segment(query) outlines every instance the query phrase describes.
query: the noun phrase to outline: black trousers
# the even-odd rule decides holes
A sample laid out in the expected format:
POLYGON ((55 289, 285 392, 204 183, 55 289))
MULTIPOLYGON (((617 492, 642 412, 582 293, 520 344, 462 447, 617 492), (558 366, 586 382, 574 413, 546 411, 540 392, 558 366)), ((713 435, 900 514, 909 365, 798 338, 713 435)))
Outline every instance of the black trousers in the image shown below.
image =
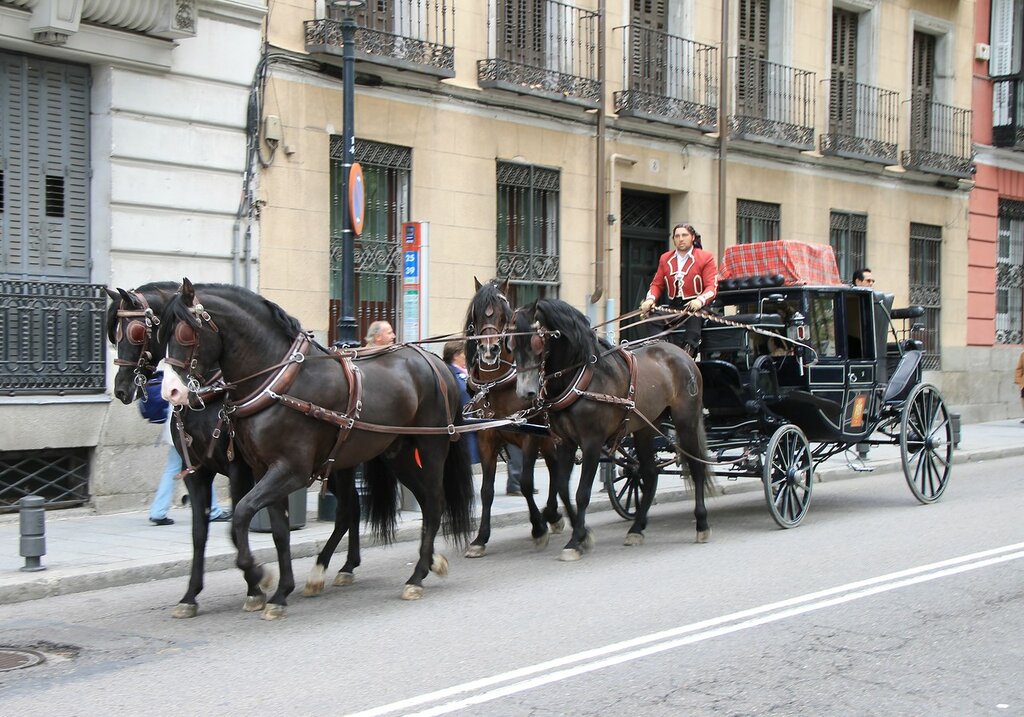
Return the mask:
MULTIPOLYGON (((686 317, 669 317, 660 326, 659 331, 671 330, 668 334, 664 335, 663 339, 689 351, 694 357, 699 349, 703 318, 695 315, 686 317)), ((670 308, 685 308, 686 301, 674 299, 669 304, 670 308)))

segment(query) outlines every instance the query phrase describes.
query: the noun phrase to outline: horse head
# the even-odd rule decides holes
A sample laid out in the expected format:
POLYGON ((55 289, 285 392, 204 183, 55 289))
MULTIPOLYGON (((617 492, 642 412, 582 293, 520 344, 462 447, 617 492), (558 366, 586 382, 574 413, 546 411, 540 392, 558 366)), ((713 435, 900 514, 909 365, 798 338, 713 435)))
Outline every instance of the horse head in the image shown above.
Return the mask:
POLYGON ((180 290, 167 304, 163 312, 158 333, 160 342, 165 346, 164 362, 170 370, 164 372, 161 393, 165 400, 175 406, 189 405, 192 397, 197 396, 199 388, 205 383, 204 377, 210 375, 220 359, 224 347, 219 329, 204 306, 198 302, 194 285, 184 277, 180 290))
POLYGON ((558 394, 572 378, 570 370, 596 360, 598 341, 585 316, 566 302, 555 299, 540 299, 517 311, 514 317, 513 355, 517 365, 517 394, 521 399, 532 401, 550 394, 558 394))
POLYGON ((170 282, 149 283, 131 291, 119 288, 115 292, 107 288, 107 293, 112 301, 107 310, 106 325, 108 339, 115 347, 117 356, 114 362, 118 368, 114 381, 114 396, 127 405, 137 398, 146 382, 154 373, 158 362, 163 356, 163 347, 157 339, 156 330, 160 323, 159 315, 163 309, 168 295, 177 289, 177 284, 170 282))
POLYGON ((501 368, 503 350, 505 346, 502 337, 511 319, 512 310, 507 297, 509 283, 507 279, 502 283, 497 279, 492 279, 482 284, 474 277, 476 291, 466 316, 465 333, 469 336, 476 336, 480 337, 467 339, 466 346, 466 358, 468 366, 489 372, 501 368))

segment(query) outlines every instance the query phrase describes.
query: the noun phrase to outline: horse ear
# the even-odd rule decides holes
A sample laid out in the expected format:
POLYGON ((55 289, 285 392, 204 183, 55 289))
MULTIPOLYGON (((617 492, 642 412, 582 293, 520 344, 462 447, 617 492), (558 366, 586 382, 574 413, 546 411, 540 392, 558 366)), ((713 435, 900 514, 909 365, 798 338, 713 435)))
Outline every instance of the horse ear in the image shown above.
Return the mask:
POLYGON ((180 290, 183 300, 187 306, 193 305, 195 298, 195 293, 193 284, 187 277, 183 277, 182 284, 180 290))
POLYGON ((116 292, 105 286, 105 290, 110 299, 114 301, 118 301, 121 298, 119 293, 116 292))
POLYGON ((134 299, 129 295, 127 291, 121 288, 118 288, 119 296, 120 299, 125 305, 130 307, 135 305, 134 299))
POLYGON ((475 291, 479 291, 482 287, 482 284, 481 284, 476 276, 474 276, 475 291))

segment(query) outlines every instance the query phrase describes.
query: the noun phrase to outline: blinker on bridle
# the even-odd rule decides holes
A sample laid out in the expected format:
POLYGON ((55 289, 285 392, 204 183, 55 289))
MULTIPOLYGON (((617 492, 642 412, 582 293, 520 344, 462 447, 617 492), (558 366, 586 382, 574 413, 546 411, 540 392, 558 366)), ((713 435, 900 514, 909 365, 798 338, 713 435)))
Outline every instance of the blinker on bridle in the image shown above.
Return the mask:
POLYGON ((146 371, 156 369, 152 364, 152 352, 148 349, 154 328, 159 326, 160 320, 154 313, 143 295, 135 290, 123 292, 133 299, 134 305, 128 305, 124 295, 115 315, 117 322, 115 334, 116 344, 120 344, 122 340, 127 340, 131 345, 141 346, 139 357, 136 362, 115 358, 114 364, 118 366, 135 366, 133 382, 137 388, 142 388, 147 381, 146 371))
MULTIPOLYGON (((199 336, 197 330, 205 321, 212 331, 219 334, 219 329, 210 315, 200 303, 196 303, 187 309, 195 319, 197 326, 193 325, 189 320, 179 320, 174 327, 174 340, 183 347, 190 349, 188 359, 184 361, 165 355, 164 362, 171 366, 187 371, 187 388, 189 392, 199 396, 199 390, 203 383, 202 377, 195 373, 198 363, 197 353, 199 348, 199 336)), ((202 399, 200 395, 200 404, 202 399)))

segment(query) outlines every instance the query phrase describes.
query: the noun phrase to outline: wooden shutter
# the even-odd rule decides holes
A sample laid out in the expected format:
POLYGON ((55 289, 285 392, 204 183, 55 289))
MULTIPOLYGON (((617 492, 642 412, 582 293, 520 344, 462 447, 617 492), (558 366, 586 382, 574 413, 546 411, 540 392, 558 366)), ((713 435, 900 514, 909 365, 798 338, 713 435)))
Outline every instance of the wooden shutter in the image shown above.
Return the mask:
POLYGON ((3 92, 2 131, 5 208, 3 215, 3 241, 0 274, 6 277, 41 280, 88 280, 90 272, 88 231, 89 139, 89 77, 87 68, 21 56, 0 54, 0 82, 3 92))
POLYGON ((544 0, 501 0, 503 8, 501 15, 503 26, 499 35, 499 52, 502 59, 519 63, 529 67, 544 67, 544 50, 546 38, 545 7, 544 0))
POLYGON ((931 106, 933 99, 936 38, 932 35, 915 31, 913 42, 912 71, 911 134, 911 147, 921 149, 928 149, 931 145, 931 106))
POLYGON ((766 62, 768 58, 769 38, 769 0, 739 0, 738 25, 737 109, 738 114, 755 117, 763 117, 766 113, 766 97, 767 71, 766 62))
POLYGON ((632 0, 630 25, 632 29, 630 36, 630 70, 634 89, 660 96, 665 95, 667 84, 667 37, 665 33, 667 28, 667 0, 632 0))
POLYGON ((856 77, 857 59, 856 55, 857 41, 858 16, 853 12, 837 9, 833 11, 832 34, 831 84, 829 99, 829 123, 831 132, 853 136, 855 132, 856 104, 856 77))

